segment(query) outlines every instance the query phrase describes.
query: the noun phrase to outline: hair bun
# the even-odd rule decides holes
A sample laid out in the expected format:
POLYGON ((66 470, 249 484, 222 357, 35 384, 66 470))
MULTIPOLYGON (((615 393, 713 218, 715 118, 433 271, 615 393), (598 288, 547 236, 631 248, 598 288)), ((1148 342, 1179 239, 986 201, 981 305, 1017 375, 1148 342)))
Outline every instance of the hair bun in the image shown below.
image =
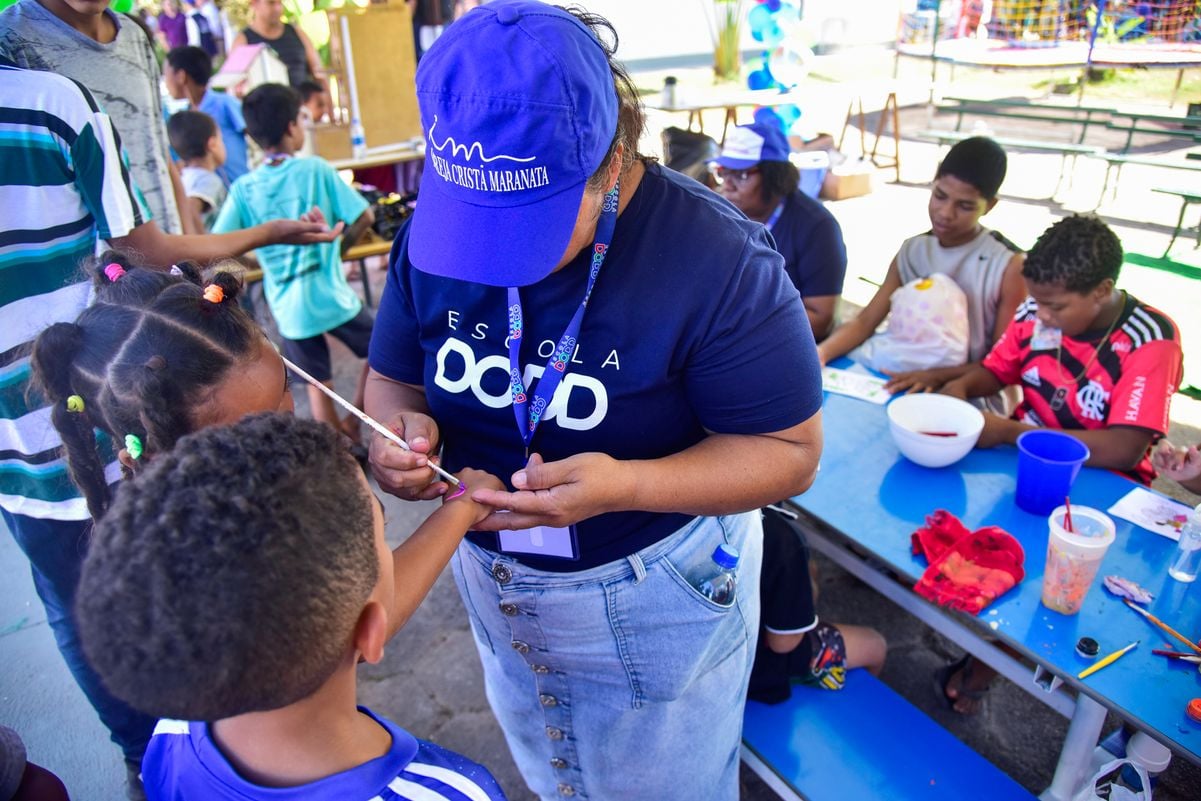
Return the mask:
POLYGON ((222 294, 221 303, 228 302, 236 302, 241 292, 243 285, 241 279, 232 273, 224 271, 219 271, 213 275, 209 286, 219 288, 222 294))

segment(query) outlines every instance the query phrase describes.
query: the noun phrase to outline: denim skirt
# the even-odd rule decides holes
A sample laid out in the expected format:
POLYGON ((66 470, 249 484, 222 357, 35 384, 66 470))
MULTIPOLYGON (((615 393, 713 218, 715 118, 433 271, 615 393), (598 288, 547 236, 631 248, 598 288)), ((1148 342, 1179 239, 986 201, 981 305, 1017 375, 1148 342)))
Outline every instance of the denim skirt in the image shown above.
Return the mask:
POLYGON ((487 696, 526 783, 542 799, 582 798, 597 801, 696 799, 703 801, 735 801, 738 797, 738 768, 742 715, 758 630, 762 528, 759 510, 721 517, 699 517, 666 538, 623 559, 583 571, 560 573, 530 569, 510 557, 464 542, 454 557, 454 571, 483 665, 487 696), (723 541, 741 552, 734 604, 724 607, 706 598, 684 578, 711 561, 713 549, 723 541))

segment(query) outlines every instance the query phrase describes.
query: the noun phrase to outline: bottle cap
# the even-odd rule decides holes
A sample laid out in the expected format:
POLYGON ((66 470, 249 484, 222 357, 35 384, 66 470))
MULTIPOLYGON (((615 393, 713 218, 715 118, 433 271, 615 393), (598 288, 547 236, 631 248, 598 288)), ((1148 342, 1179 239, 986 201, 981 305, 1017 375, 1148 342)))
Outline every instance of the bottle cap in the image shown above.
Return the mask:
POLYGON ((1076 652, 1079 657, 1086 659, 1095 659, 1099 652, 1099 645, 1097 641, 1090 637, 1081 637, 1076 644, 1076 652))
POLYGON ((1196 722, 1201 723, 1201 698, 1194 698, 1188 702, 1186 709, 1186 713, 1189 718, 1196 722))
POLYGON ((712 556, 713 561, 725 570, 732 570, 737 567, 740 556, 738 550, 732 546, 723 543, 717 546, 712 556))
POLYGON ((665 85, 676 85, 678 82, 677 77, 669 75, 665 77, 664 82, 665 85))
POLYGON ((1140 765, 1150 773, 1155 774, 1162 773, 1168 766, 1171 760, 1171 751, 1145 733, 1140 731, 1131 736, 1126 746, 1126 756, 1132 761, 1140 765))

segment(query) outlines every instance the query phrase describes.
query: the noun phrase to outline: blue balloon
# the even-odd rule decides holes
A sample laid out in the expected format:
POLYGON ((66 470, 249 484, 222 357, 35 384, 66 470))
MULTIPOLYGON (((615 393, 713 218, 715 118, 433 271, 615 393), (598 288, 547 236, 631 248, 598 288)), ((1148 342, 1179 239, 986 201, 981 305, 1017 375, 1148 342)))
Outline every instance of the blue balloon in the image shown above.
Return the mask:
POLYGON ((799 120, 802 115, 800 108, 795 105, 777 106, 774 111, 780 119, 784 129, 785 133, 790 132, 794 124, 799 120))
POLYGON ((777 84, 769 69, 766 65, 750 73, 747 79, 748 88, 752 90, 758 90, 775 88, 777 84))
POLYGON ((783 40, 784 32, 780 27, 773 12, 768 5, 761 4, 754 7, 748 14, 748 24, 754 41, 762 42, 770 49, 783 40))
POLYGON ((763 0, 764 4, 773 12, 777 12, 781 9, 782 5, 782 0, 763 0))

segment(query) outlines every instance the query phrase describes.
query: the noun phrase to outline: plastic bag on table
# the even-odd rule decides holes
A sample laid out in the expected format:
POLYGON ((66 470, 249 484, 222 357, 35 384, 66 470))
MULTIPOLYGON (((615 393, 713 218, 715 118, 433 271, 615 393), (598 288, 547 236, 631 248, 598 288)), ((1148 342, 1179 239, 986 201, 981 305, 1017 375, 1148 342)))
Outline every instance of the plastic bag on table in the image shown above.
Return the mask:
POLYGON ((874 335, 848 355, 855 361, 878 371, 891 373, 960 365, 967 362, 969 339, 967 300, 963 291, 953 279, 943 274, 935 274, 930 277, 915 279, 896 290, 891 297, 891 307, 886 329, 874 335))

